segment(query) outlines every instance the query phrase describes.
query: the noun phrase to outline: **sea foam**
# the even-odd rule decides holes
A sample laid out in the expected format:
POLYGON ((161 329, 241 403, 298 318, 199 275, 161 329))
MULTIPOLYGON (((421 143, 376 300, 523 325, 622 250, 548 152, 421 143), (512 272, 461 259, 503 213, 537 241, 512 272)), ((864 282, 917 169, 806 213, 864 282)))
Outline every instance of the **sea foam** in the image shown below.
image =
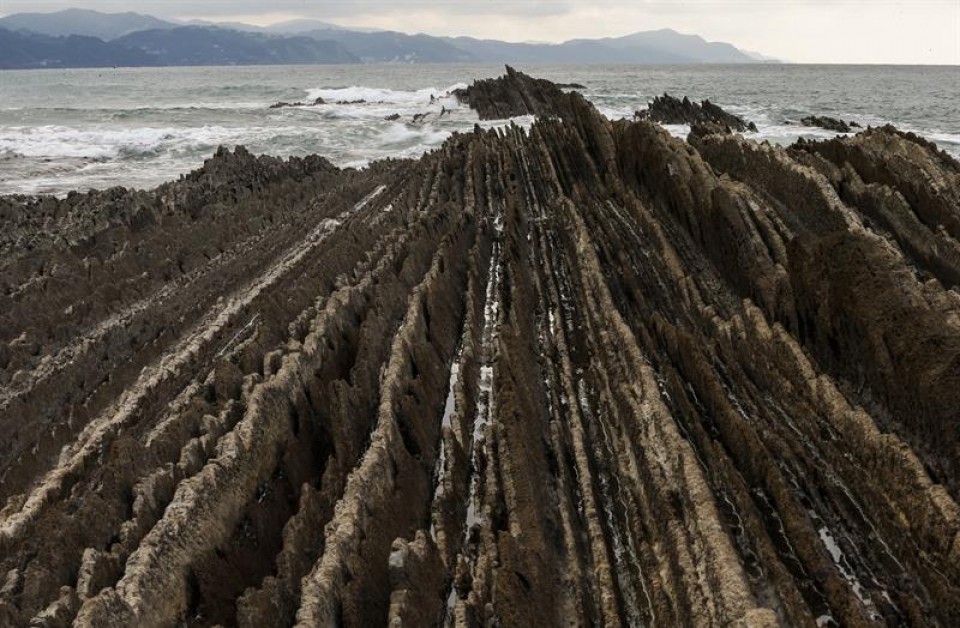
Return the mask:
POLYGON ((307 98, 311 102, 321 97, 327 104, 341 103, 354 103, 358 100, 368 104, 389 104, 407 106, 423 106, 431 103, 431 96, 436 101, 441 100, 449 108, 458 106, 458 102, 450 94, 453 90, 466 87, 466 83, 452 85, 446 89, 428 88, 410 91, 360 86, 353 86, 342 88, 319 88, 307 90, 307 98))

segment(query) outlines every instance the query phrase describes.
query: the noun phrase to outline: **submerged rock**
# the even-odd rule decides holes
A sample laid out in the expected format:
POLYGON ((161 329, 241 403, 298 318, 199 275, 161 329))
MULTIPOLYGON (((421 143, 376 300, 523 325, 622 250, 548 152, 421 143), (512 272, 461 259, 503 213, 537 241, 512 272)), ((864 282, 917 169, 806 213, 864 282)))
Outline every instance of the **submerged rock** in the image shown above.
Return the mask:
POLYGON ((320 157, 284 160, 222 149, 194 173, 150 191, 115 189, 69 197, 0 197, 0 575, 0 616, 5 625, 668 625, 960 625, 960 296, 960 164, 921 138, 889 128, 783 149, 732 135, 718 122, 694 123, 688 144, 648 121, 608 121, 580 96, 512 72, 475 90, 469 101, 494 116, 522 109, 539 117, 528 130, 515 126, 455 135, 419 160, 390 160, 341 171, 320 157))
POLYGON ((269 106, 270 109, 276 109, 294 107, 316 106, 325 104, 323 97, 318 97, 311 103, 307 103, 298 101, 292 103, 281 101, 269 106))
POLYGON ((715 124, 739 132, 751 131, 756 132, 757 128, 755 124, 728 112, 706 99, 699 104, 691 101, 686 97, 681 100, 666 93, 662 96, 656 96, 646 109, 636 112, 635 118, 641 120, 649 120, 663 124, 683 124, 692 125, 715 124))
POLYGON ((808 116, 801 119, 801 125, 811 127, 817 127, 841 133, 847 133, 851 132, 852 128, 860 128, 860 125, 852 121, 848 123, 842 120, 826 116, 808 116))

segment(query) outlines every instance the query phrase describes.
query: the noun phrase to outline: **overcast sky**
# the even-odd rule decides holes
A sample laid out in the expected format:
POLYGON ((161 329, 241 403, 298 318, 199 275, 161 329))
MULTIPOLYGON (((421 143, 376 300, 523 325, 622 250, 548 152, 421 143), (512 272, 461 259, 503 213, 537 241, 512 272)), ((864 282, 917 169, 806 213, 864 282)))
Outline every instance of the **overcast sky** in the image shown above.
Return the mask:
POLYGON ((327 2, 304 0, 147 0, 136 2, 128 0, 0 0, 0 14, 33 11, 52 11, 72 6, 107 11, 134 11, 170 18, 228 20, 264 25, 294 18, 313 18, 341 24, 444 35, 465 35, 514 41, 558 41, 579 37, 618 36, 641 30, 671 28, 790 61, 817 63, 923 63, 960 64, 960 0, 633 0, 557 0, 537 2, 527 0, 439 1, 407 0, 380 1, 363 0, 327 2))

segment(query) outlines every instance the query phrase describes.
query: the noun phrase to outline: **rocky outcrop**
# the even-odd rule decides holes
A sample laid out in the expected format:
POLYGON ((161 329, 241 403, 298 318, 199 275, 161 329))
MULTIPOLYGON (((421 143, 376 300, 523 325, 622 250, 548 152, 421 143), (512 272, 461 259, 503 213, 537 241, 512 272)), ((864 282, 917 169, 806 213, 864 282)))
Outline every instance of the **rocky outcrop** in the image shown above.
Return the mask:
POLYGON ((911 264, 924 279, 935 278, 948 288, 960 289, 960 226, 954 209, 960 204, 960 171, 955 160, 918 136, 901 132, 889 126, 881 129, 871 129, 844 141, 831 140, 821 142, 799 141, 791 154, 824 174, 845 202, 856 207, 875 230, 895 240, 911 264))
POLYGON ((706 100, 699 104, 691 101, 686 97, 681 100, 666 94, 655 97, 646 109, 636 112, 635 118, 639 120, 648 120, 664 124, 709 125, 715 125, 735 132, 757 131, 756 125, 740 117, 725 111, 720 107, 706 100))
POLYGON ((782 149, 700 125, 685 143, 649 121, 608 121, 579 96, 540 92, 536 123, 457 135, 418 161, 386 161, 343 172, 321 158, 281 160, 224 150, 184 179, 144 193, 119 189, 57 198, 0 199, 0 334, 0 426, 3 430, 0 537, 0 623, 7 625, 347 625, 956 625, 960 620, 960 433, 960 298, 956 295, 959 164, 920 138, 888 128, 782 149))
POLYGON ((277 109, 294 107, 317 106, 325 104, 324 98, 318 96, 312 103, 308 103, 299 101, 290 103, 291 102, 281 101, 270 105, 269 109, 277 109))
POLYGON ((506 75, 499 78, 478 80, 468 87, 454 90, 452 94, 462 103, 468 105, 477 112, 481 120, 503 119, 527 115, 534 115, 546 117, 554 116, 564 119, 572 118, 571 99, 577 93, 567 94, 552 82, 542 79, 535 79, 506 65, 506 75))
POLYGON ((861 128, 858 123, 851 121, 849 123, 839 119, 826 116, 811 116, 803 117, 800 122, 804 126, 813 127, 817 127, 840 133, 847 133, 851 132, 853 128, 861 128))

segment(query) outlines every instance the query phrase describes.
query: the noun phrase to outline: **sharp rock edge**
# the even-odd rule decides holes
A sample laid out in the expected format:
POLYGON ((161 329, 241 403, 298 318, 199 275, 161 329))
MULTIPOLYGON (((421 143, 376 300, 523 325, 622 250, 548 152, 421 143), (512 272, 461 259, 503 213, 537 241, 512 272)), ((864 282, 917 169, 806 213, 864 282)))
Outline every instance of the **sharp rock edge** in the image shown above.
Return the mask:
POLYGON ((99 626, 644 625, 959 625, 960 616, 960 165, 924 140, 889 127, 779 149, 703 124, 684 143, 648 121, 608 121, 580 96, 510 70, 505 78, 477 83, 460 95, 486 118, 534 113, 536 124, 457 135, 420 160, 381 161, 362 171, 339 170, 319 157, 283 161, 224 149, 188 177, 147 192, 116 189, 68 196, 0 198, 0 497, 0 625, 99 626))

